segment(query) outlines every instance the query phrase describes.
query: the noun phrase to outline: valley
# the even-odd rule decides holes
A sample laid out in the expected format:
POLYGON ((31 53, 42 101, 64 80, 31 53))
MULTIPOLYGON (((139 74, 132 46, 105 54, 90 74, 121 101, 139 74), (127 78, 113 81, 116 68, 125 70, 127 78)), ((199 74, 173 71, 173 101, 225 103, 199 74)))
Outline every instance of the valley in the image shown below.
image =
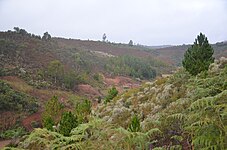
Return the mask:
POLYGON ((164 149, 168 148, 179 149, 194 149, 204 147, 214 147, 218 149, 226 146, 224 137, 226 133, 226 86, 227 42, 222 42, 211 45, 214 50, 214 56, 216 60, 212 63, 207 71, 201 72, 195 77, 182 68, 182 61, 187 50, 192 45, 166 46, 154 47, 139 45, 133 45, 100 41, 96 41, 73 39, 67 39, 55 37, 42 38, 22 30, 0 32, 0 99, 1 107, 0 114, 1 118, 0 131, 0 145, 24 149, 52 149, 61 147, 61 149, 94 149, 101 145, 100 149, 146 149, 150 147, 156 149, 164 149), (77 125, 68 132, 60 128, 63 115, 72 117, 69 120, 76 120, 72 125, 77 125), (207 128, 209 139, 203 139, 207 128), (213 129, 217 137, 212 138, 213 129), (213 117, 209 114, 213 112, 217 113, 213 117), (201 114, 206 115, 200 119, 201 114))

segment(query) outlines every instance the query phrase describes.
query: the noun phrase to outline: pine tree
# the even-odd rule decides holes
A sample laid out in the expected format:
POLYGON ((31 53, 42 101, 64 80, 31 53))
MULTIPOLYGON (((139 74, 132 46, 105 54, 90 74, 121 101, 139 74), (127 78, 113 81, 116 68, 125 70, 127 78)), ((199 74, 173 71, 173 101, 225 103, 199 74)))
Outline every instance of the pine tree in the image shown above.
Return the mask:
POLYGON ((117 91, 116 87, 113 86, 110 90, 109 88, 108 94, 105 98, 104 103, 107 103, 111 101, 109 100, 111 100, 118 95, 118 89, 117 91))
POLYGON ((53 96, 50 100, 49 99, 45 106, 45 110, 42 114, 42 122, 44 127, 48 129, 52 130, 52 128, 50 128, 50 124, 53 125, 57 125, 60 120, 60 117, 62 113, 62 105, 58 100, 57 96, 53 96))
POLYGON ((47 116, 43 121, 43 126, 47 129, 51 131, 53 131, 54 122, 52 118, 49 116, 47 116))
POLYGON ((214 62, 214 58, 212 56, 214 52, 213 48, 211 46, 208 41, 207 37, 204 34, 200 33, 195 40, 194 44, 185 52, 183 61, 182 62, 184 68, 192 75, 196 75, 202 71, 208 70, 210 64, 214 62))
POLYGON ((129 46, 133 46, 133 41, 131 39, 128 44, 129 46))
POLYGON ((78 126, 77 118, 70 112, 66 112, 64 113, 63 113, 60 123, 59 132, 65 136, 69 136, 70 133, 72 129, 78 126))
POLYGON ((79 124, 82 123, 88 122, 88 117, 91 112, 91 107, 92 107, 91 103, 92 102, 86 99, 85 101, 84 99, 84 101, 77 104, 76 105, 75 110, 75 114, 77 118, 77 120, 79 124))

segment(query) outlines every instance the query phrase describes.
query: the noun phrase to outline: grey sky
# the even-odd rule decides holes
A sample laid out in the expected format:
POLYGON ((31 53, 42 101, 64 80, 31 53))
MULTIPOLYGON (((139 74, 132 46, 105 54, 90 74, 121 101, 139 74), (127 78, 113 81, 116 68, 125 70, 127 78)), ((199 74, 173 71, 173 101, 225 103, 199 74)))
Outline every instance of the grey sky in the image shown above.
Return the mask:
POLYGON ((123 42, 128 43, 130 39, 137 43, 149 45, 174 44, 193 43, 194 39, 199 32, 205 33, 211 43, 227 40, 227 0, 0 0, 0 30, 3 31, 11 29, 16 26, 26 29, 29 32, 41 35, 47 30, 52 36, 58 36, 68 38, 101 40, 103 33, 106 33, 108 40, 114 42, 123 42))

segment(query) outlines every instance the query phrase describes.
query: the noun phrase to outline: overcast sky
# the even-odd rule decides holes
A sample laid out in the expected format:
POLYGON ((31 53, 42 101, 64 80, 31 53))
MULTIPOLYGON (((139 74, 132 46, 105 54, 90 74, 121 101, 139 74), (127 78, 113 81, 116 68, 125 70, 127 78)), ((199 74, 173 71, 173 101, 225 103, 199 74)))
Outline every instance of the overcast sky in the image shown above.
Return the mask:
POLYGON ((199 32, 203 32, 208 38, 211 43, 227 40, 227 0, 0 0, 0 31, 12 30, 16 26, 26 29, 29 32, 41 35, 46 31, 47 31, 53 36, 78 39, 86 39, 101 40, 103 33, 106 33, 108 40, 112 42, 120 42, 128 43, 130 39, 137 43, 151 45, 176 44, 185 44, 192 43, 199 32))

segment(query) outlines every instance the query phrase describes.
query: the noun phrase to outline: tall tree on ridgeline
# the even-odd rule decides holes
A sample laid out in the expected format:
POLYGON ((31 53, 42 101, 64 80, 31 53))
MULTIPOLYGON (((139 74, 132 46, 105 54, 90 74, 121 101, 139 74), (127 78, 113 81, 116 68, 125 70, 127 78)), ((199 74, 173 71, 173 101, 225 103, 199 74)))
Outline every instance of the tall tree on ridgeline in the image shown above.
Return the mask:
POLYGON ((104 33, 102 38, 103 40, 103 42, 105 42, 107 37, 105 33, 104 33))

